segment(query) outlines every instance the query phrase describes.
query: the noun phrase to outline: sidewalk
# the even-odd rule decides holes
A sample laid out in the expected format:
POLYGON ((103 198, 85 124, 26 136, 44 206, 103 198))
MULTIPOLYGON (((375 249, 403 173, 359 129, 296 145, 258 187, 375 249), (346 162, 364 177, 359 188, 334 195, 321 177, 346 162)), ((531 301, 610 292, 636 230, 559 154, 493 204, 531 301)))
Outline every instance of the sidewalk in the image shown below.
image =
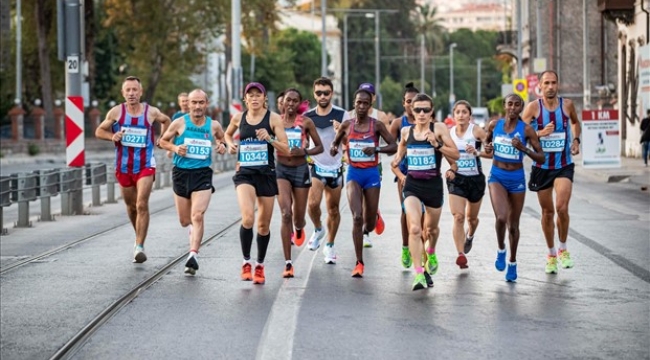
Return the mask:
POLYGON ((574 158, 576 165, 575 171, 578 176, 583 176, 595 182, 614 183, 630 183, 641 186, 642 190, 646 190, 650 184, 650 167, 646 167, 640 158, 621 157, 621 167, 612 169, 586 169, 582 167, 582 156, 578 156, 574 158))

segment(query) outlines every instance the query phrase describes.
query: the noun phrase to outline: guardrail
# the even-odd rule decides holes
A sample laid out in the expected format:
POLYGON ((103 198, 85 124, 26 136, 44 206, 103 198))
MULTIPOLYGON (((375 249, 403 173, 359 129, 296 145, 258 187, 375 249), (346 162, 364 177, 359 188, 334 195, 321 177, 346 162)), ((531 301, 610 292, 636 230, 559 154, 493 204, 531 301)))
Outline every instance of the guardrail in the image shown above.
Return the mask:
MULTIPOLYGON (((8 231, 4 224, 4 208, 10 207, 14 203, 18 203, 18 219, 15 223, 15 227, 31 227, 30 214, 30 202, 40 200, 40 212, 39 221, 54 221, 51 209, 51 198, 61 195, 61 215, 83 215, 83 209, 72 209, 71 205, 75 203, 74 196, 83 196, 83 189, 91 188, 92 196, 92 206, 102 206, 101 186, 106 185, 106 198, 105 203, 117 203, 115 189, 116 185, 115 170, 114 166, 103 163, 90 163, 81 168, 61 168, 37 170, 32 172, 18 173, 0 177, 0 231, 6 235, 8 231)), ((171 160, 165 156, 156 156, 157 169, 154 184, 154 190, 172 186, 172 165, 171 160)), ((213 171, 218 172, 233 170, 236 164, 236 157, 232 155, 224 155, 214 154, 213 171)), ((83 204, 83 200, 78 202, 83 204)))

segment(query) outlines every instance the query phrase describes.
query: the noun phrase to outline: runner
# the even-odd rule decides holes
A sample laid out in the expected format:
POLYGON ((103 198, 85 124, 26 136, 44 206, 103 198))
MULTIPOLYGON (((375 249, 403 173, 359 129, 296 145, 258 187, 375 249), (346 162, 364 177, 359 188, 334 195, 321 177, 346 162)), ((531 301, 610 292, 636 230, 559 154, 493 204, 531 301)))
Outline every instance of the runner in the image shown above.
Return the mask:
POLYGON ((572 101, 558 96, 558 74, 551 70, 547 70, 539 75, 539 85, 544 97, 527 105, 522 117, 525 122, 532 124, 539 137, 545 156, 544 161, 534 161, 528 186, 531 191, 537 192, 539 204, 542 210, 541 223, 543 233, 549 250, 545 272, 549 274, 556 274, 558 270, 558 257, 562 268, 572 268, 574 264, 566 245, 568 237, 570 219, 568 210, 572 191, 572 187, 575 165, 572 160, 572 155, 578 155, 580 146, 581 125, 572 101), (556 212, 559 244, 559 252, 555 247, 554 235, 555 229, 554 220, 556 212), (553 193, 555 189, 555 205, 553 199, 553 193))
POLYGON ((234 116, 225 133, 225 140, 230 154, 238 154, 238 162, 233 180, 236 188, 239 205, 242 216, 242 224, 240 228, 240 239, 242 248, 243 260, 241 279, 245 281, 253 280, 254 284, 265 284, 264 262, 270 238, 270 224, 274 203, 274 198, 278 193, 275 168, 274 154, 275 148, 280 153, 289 154, 287 138, 281 116, 266 109, 266 91, 263 85, 254 81, 246 86, 244 94, 244 100, 247 110, 234 116), (253 228, 256 203, 258 208, 257 225, 257 242, 258 252, 254 275, 251 274, 252 266, 250 259, 250 255, 253 238, 253 228), (233 141, 233 136, 238 129, 241 141, 238 147, 233 141))
POLYGON ((508 229, 510 246, 510 256, 505 277, 506 281, 513 282, 517 280, 517 273, 516 254, 520 235, 519 228, 519 221, 525 198, 526 187, 523 166, 524 154, 539 162, 544 161, 544 154, 534 129, 529 125, 522 121, 520 117, 524 102, 522 98, 515 94, 509 94, 504 99, 504 107, 507 118, 491 121, 488 127, 488 139, 492 139, 491 143, 487 144, 485 149, 487 153, 493 152, 493 162, 489 176, 488 183, 492 205, 496 218, 495 228, 498 242, 498 250, 495 266, 498 271, 504 271, 506 267, 506 254, 505 239, 506 225, 508 229), (531 143, 534 152, 526 147, 527 141, 531 143))
MULTIPOLYGON (((328 264, 336 264, 337 256, 334 244, 340 221, 339 207, 343 184, 342 163, 342 156, 338 153, 333 156, 328 151, 314 156, 309 156, 312 162, 311 166, 312 186, 309 192, 308 207, 309 216, 314 226, 314 231, 308 243, 308 248, 313 251, 317 250, 327 233, 327 242, 323 249, 324 261, 328 264), (324 193, 327 211, 326 230, 321 221, 321 204, 324 193)), ((331 144, 336 136, 336 131, 342 122, 350 118, 343 108, 333 106, 331 102, 333 95, 333 82, 328 78, 322 77, 315 80, 313 85, 314 97, 317 102, 317 106, 309 111, 304 115, 313 120, 317 132, 323 144, 331 144)))
MULTIPOLYGON (((374 107, 376 100, 376 92, 373 84, 369 83, 362 83, 357 90, 364 90, 372 94, 372 106, 367 115, 382 122, 388 130, 390 128, 390 120, 386 114, 386 113, 374 107)), ((377 222, 375 230, 376 234, 381 235, 385 228, 385 223, 379 210, 377 210, 377 222)), ((364 232, 363 242, 363 246, 369 248, 373 246, 370 238, 369 233, 364 232)), ((350 118, 356 118, 356 109, 352 109, 349 113, 350 118)), ((379 165, 380 180, 383 172, 383 168, 379 157, 379 165)), ((344 140, 344 151, 345 149, 345 144, 348 140, 344 140)))
MULTIPOLYGON (((401 209, 401 215, 400 219, 401 225, 402 244, 401 259, 402 266, 407 269, 411 267, 412 261, 409 249, 409 234, 406 217, 403 204, 403 187, 407 172, 407 165, 406 158, 403 158, 398 167, 390 167, 395 175, 395 181, 397 184, 397 188, 401 209)), ((404 114, 400 120, 395 119, 390 126, 391 135, 395 138, 398 144, 401 142, 401 129, 415 124, 415 116, 412 111, 412 103, 413 99, 420 91, 415 88, 412 82, 405 85, 402 102, 404 109, 404 114)))
POLYGON ((298 90, 292 88, 285 91, 283 107, 285 111, 283 118, 283 125, 287 135, 290 152, 290 156, 282 156, 279 152, 276 169, 277 183, 279 190, 278 202, 282 215, 281 234, 285 259, 285 269, 283 273, 284 278, 294 278, 294 269, 292 263, 291 249, 293 230, 295 225, 295 245, 300 246, 305 242, 305 214, 309 190, 312 184, 309 167, 306 160, 307 156, 315 155, 323 152, 323 147, 313 122, 310 118, 300 115, 299 107, 303 101, 302 96, 298 90), (307 149, 308 139, 312 139, 314 147, 307 149))
POLYGON ((480 144, 487 144, 487 134, 483 129, 470 122, 472 111, 470 104, 463 99, 454 104, 452 111, 456 125, 451 128, 450 135, 460 153, 460 159, 452 163, 450 168, 446 173, 447 186, 449 194, 449 206, 454 219, 452 232, 458 255, 455 263, 462 269, 468 268, 466 255, 471 250, 476 230, 479 223, 478 215, 485 191, 486 181, 479 156, 481 155, 491 157, 491 154, 479 153, 480 144), (465 232, 465 220, 467 220, 468 228, 465 232))
POLYGON ((280 92, 277 96, 276 102, 276 106, 279 114, 281 115, 284 114, 284 97, 285 93, 284 92, 280 92))
POLYGON ((219 154, 224 154, 226 149, 223 143, 224 134, 221 125, 206 115, 208 104, 207 94, 202 89, 197 89, 188 94, 189 112, 178 121, 174 121, 164 134, 160 141, 162 147, 174 153, 173 160, 174 167, 172 172, 174 196, 179 219, 182 227, 189 227, 190 252, 185 265, 185 274, 194 275, 199 268, 198 261, 198 255, 204 232, 204 215, 211 200, 211 196, 215 189, 212 184, 213 171, 210 167, 212 163, 212 141, 216 139, 216 149, 219 154))
POLYGON ((161 125, 161 134, 165 132, 170 124, 170 119, 157 108, 140 102, 142 94, 142 86, 139 78, 130 75, 122 83, 122 95, 125 99, 125 103, 115 106, 109 110, 104 121, 100 124, 95 133, 96 138, 115 142, 116 159, 115 166, 116 178, 121 188, 122 196, 127 209, 127 214, 134 228, 136 237, 133 262, 142 263, 148 260, 144 251, 144 246, 149 224, 149 200, 155 174, 154 139, 153 123, 158 121, 161 125))
POLYGON ((412 290, 419 290, 429 286, 427 278, 424 273, 425 269, 429 275, 436 274, 438 267, 438 261, 435 252, 435 248, 440 231, 438 226, 442 209, 444 192, 440 168, 442 156, 451 162, 459 159, 459 153, 444 123, 433 122, 433 101, 427 94, 418 94, 413 98, 412 109, 415 119, 415 125, 404 127, 401 131, 401 138, 398 151, 391 164, 391 168, 398 168, 403 159, 407 158, 407 173, 403 189, 404 205, 409 231, 409 248, 413 259, 421 259, 425 240, 429 243, 426 247, 427 260, 423 267, 421 262, 415 266, 415 278, 413 283, 412 290), (424 206, 424 232, 422 224, 422 206, 424 206))
POLYGON ((178 94, 177 100, 180 108, 177 112, 173 114, 172 119, 172 121, 178 118, 182 117, 189 112, 189 105, 188 94, 185 92, 181 92, 183 93, 178 94))
POLYGON ((347 151, 349 164, 347 179, 347 188, 348 202, 353 218, 353 228, 352 235, 354 242, 357 261, 355 268, 352 273, 352 277, 362 277, 364 269, 363 254, 363 237, 374 229, 377 221, 377 211, 380 193, 381 181, 378 165, 378 153, 394 154, 396 150, 396 144, 385 125, 381 122, 369 116, 372 102, 372 92, 362 89, 354 93, 356 118, 344 121, 339 128, 330 149, 330 155, 335 156, 344 137, 348 138, 348 147, 347 151), (379 143, 380 138, 384 139, 388 145, 380 147, 379 143))

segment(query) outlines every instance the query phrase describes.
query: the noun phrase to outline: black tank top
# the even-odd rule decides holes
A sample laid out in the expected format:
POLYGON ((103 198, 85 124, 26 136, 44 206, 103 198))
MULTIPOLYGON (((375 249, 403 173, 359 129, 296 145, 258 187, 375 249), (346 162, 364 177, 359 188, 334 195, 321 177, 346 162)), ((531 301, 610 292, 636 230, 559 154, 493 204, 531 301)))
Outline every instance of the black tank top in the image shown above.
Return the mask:
POLYGON ((265 115, 260 123, 255 125, 250 125, 247 121, 247 115, 248 111, 244 111, 239 128, 240 143, 238 149, 238 156, 239 168, 238 172, 244 174, 269 174, 275 172, 274 148, 271 144, 265 141, 258 140, 256 134, 256 129, 266 129, 271 136, 275 136, 270 125, 270 116, 271 112, 267 110, 265 115))
MULTIPOLYGON (((440 167, 442 158, 442 154, 437 150, 426 140, 416 140, 414 136, 414 130, 415 126, 411 126, 409 130, 409 135, 406 142, 407 148, 406 160, 408 169, 407 175, 415 179, 428 180, 436 177, 440 177, 440 167)), ((435 134, 434 129, 434 124, 430 122, 429 127, 431 133, 435 134)))

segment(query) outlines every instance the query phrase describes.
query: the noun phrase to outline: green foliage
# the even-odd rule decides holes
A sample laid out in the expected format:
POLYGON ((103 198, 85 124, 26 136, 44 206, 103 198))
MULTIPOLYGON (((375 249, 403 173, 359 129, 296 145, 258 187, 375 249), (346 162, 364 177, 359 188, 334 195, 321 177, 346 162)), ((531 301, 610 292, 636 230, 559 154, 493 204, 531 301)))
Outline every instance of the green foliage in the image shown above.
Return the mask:
POLYGON ((493 99, 492 99, 487 102, 487 106, 489 110, 490 114, 497 115, 501 115, 505 114, 503 103, 504 98, 501 96, 499 96, 493 99))
POLYGON ((40 148, 37 144, 31 143, 29 143, 27 148, 28 152, 29 155, 32 156, 38 155, 40 152, 40 148))

